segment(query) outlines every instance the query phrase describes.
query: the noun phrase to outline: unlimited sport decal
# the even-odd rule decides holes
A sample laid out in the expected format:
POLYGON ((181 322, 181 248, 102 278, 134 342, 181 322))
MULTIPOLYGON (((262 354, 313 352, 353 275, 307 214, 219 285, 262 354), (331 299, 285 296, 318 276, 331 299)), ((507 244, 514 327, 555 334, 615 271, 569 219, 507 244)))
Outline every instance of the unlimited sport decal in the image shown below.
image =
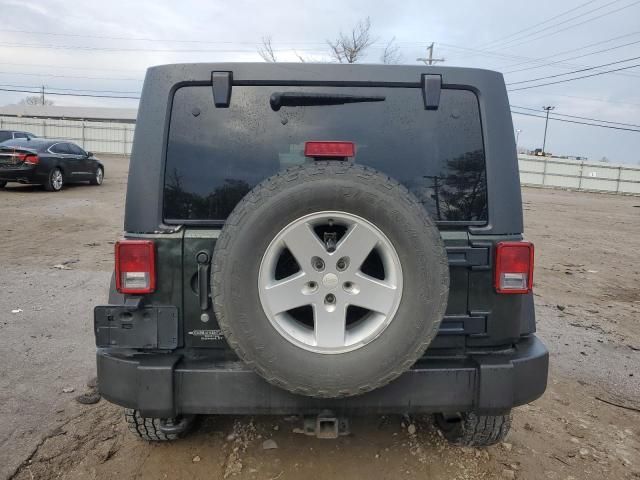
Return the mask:
POLYGON ((197 337, 201 340, 214 341, 219 340, 223 340, 224 336, 221 329, 212 329, 208 330, 202 329, 198 329, 187 332, 189 333, 187 334, 197 337))

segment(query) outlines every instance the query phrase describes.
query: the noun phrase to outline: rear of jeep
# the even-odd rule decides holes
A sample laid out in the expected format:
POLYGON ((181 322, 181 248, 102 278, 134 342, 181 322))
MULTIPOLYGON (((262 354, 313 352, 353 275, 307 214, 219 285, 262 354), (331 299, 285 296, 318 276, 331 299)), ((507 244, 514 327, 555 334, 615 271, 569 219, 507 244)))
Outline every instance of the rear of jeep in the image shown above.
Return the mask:
POLYGON ((523 239, 521 196, 512 124, 503 76, 491 71, 455 68, 301 64, 188 64, 154 67, 148 71, 141 100, 129 174, 124 237, 116 246, 115 270, 108 305, 95 307, 95 320, 99 390, 106 399, 124 407, 131 430, 147 440, 175 439, 186 431, 197 414, 284 414, 317 415, 318 434, 339 433, 339 418, 350 414, 433 413, 446 438, 461 445, 488 445, 503 439, 509 429, 511 408, 537 399, 547 387, 548 352, 536 336, 533 297, 533 245, 523 239))

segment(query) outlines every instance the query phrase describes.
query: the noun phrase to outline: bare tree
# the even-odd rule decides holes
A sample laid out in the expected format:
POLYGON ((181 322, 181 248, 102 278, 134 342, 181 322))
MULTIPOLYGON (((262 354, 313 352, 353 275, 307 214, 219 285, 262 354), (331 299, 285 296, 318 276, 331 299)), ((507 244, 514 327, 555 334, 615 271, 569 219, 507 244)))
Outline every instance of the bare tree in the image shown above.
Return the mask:
POLYGON ((326 40, 331 50, 330 53, 332 58, 340 63, 355 63, 360 60, 366 50, 377 40, 371 36, 371 23, 368 16, 366 19, 359 21, 349 34, 340 33, 338 38, 334 41, 326 40))
POLYGON ((258 52, 259 54, 265 62, 275 63, 277 62, 277 58, 273 49, 271 36, 262 37, 261 45, 258 48, 258 52))
POLYGON ((42 96, 38 95, 34 95, 32 96, 28 96, 20 100, 19 103, 21 105, 52 105, 55 103, 51 100, 45 99, 44 100, 42 96))
POLYGON ((395 35, 387 44, 379 60, 384 64, 397 64, 401 63, 403 58, 400 52, 400 47, 396 42, 395 35))

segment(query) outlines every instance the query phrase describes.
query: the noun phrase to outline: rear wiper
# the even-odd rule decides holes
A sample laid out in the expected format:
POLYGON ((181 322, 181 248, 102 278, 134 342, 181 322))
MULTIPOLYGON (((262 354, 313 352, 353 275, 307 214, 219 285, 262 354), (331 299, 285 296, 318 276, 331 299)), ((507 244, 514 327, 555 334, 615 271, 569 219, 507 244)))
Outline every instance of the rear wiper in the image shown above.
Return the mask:
POLYGON ((314 93, 292 92, 274 92, 270 98, 270 103, 271 107, 274 111, 278 111, 283 106, 311 106, 334 105, 340 105, 350 103, 381 102, 386 100, 386 96, 365 96, 342 94, 314 93))

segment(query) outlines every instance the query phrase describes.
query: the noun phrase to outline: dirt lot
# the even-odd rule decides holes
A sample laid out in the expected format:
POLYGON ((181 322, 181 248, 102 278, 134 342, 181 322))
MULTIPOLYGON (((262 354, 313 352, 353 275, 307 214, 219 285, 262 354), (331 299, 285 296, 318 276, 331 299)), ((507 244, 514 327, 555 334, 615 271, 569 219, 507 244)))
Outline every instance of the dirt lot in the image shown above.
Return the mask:
POLYGON ((551 351, 551 373, 548 391, 542 399, 515 410, 513 430, 506 443, 483 450, 448 447, 437 434, 428 418, 372 417, 353 419, 351 435, 332 442, 310 438, 291 432, 297 425, 286 418, 206 417, 188 439, 171 445, 147 445, 127 433, 118 408, 104 402, 84 407, 73 400, 94 372, 91 307, 105 301, 113 246, 121 231, 127 165, 126 158, 105 158, 106 178, 103 187, 73 186, 56 195, 34 187, 14 186, 0 192, 4 228, 0 234, 0 432, 0 478, 30 479, 73 478, 209 479, 388 478, 422 478, 615 479, 640 478, 640 264, 636 251, 640 234, 640 198, 535 189, 524 190, 527 237, 536 243, 536 296, 539 332, 551 351), (264 439, 275 439, 278 449, 262 449, 264 439))

